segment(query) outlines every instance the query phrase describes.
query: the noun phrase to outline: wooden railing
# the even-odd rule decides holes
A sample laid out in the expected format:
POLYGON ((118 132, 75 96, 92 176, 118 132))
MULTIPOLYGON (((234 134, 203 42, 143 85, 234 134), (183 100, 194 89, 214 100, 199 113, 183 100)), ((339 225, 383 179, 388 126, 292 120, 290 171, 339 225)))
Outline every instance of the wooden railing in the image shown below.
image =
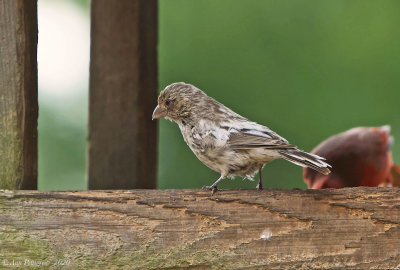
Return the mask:
MULTIPOLYGON (((198 190, 133 190, 62 192, 8 191, 19 189, 37 189, 37 65, 36 60, 37 38, 37 0, 0 0, 0 190, 0 269, 20 267, 26 269, 142 269, 400 269, 400 190, 396 188, 357 188, 333 190, 225 190, 214 193, 198 190)), ((155 102, 157 85, 157 0, 94 0, 92 4, 91 16, 92 20, 91 44, 88 178, 90 189, 154 188, 156 181, 156 124, 149 119, 155 102)))
POLYGON ((228 190, 215 193, 197 190, 134 190, 112 191, 50 192, 23 191, 0 192, 0 264, 16 261, 23 264, 27 260, 50 265, 40 269, 60 269, 51 265, 59 263, 68 264, 69 269, 400 269, 400 190, 396 188, 347 188, 334 190, 228 190))
MULTIPOLYGON (((155 121, 151 121, 152 110, 155 106, 157 97, 157 53, 158 5, 156 0, 97 0, 91 2, 91 42, 88 157, 88 183, 90 189, 156 188, 156 171, 157 126, 155 121)), ((37 189, 37 128, 38 106, 37 54, 38 29, 37 20, 37 0, 0 0, 0 188, 9 189, 37 189)))

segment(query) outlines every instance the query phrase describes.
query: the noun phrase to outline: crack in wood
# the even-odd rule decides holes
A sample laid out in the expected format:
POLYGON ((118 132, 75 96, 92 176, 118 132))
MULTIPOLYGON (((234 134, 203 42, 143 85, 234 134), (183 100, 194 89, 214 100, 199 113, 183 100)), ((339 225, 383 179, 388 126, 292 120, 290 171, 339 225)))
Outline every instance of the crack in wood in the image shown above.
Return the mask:
POLYGON ((54 258, 61 255, 75 260, 75 266, 88 265, 92 268, 108 268, 134 261, 133 269, 191 268, 238 269, 271 269, 337 269, 370 266, 386 268, 394 267, 399 257, 400 243, 399 210, 396 206, 399 196, 399 189, 376 189, 356 188, 352 189, 313 191, 273 190, 259 191, 245 190, 220 192, 213 195, 197 190, 165 190, 54 192, 19 191, 14 193, 0 191, 0 241, 7 244, 0 258, 14 254, 18 248, 18 256, 26 256, 32 252, 22 244, 23 239, 38 246, 38 253, 54 258))

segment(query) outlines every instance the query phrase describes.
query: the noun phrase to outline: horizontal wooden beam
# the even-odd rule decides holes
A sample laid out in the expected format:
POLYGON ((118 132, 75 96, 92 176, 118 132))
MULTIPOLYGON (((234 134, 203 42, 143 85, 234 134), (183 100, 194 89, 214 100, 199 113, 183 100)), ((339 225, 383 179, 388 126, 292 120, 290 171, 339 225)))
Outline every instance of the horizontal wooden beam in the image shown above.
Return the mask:
POLYGON ((115 191, 48 192, 26 191, 0 191, 0 264, 33 262, 43 264, 68 264, 73 269, 115 269, 120 266, 126 269, 171 269, 184 268, 207 269, 234 269, 238 268, 255 269, 395 269, 400 268, 400 190, 396 188, 347 188, 335 190, 234 190, 220 191, 212 195, 209 191, 193 190, 137 190, 115 191))

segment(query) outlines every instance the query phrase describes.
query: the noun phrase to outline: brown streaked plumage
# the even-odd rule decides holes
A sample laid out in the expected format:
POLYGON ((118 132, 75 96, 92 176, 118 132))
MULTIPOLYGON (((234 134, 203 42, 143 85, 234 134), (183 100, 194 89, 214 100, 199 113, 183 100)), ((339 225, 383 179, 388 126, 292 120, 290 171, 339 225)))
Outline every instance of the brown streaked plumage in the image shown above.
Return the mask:
POLYGON ((152 119, 164 118, 177 122, 185 141, 200 161, 213 170, 218 172, 222 175, 214 184, 205 188, 215 191, 219 182, 224 178, 232 176, 253 177, 255 173, 259 172, 259 178, 258 189, 262 188, 261 170, 265 164, 275 159, 282 158, 303 167, 309 167, 323 174, 330 174, 329 166, 322 157, 302 151, 268 128, 251 121, 239 115, 207 95, 201 90, 190 84, 179 82, 168 86, 159 94, 158 104, 153 113, 152 119))

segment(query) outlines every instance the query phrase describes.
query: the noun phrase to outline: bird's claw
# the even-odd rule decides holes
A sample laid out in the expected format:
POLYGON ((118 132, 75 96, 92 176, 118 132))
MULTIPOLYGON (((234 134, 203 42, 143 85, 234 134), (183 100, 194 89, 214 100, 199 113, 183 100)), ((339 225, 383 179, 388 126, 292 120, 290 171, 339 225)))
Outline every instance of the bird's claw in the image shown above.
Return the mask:
POLYGON ((211 190, 212 192, 213 195, 217 190, 218 192, 218 190, 217 186, 212 186, 214 185, 210 186, 204 186, 203 185, 202 190, 211 190))
POLYGON ((261 190, 263 190, 262 184, 260 182, 256 187, 256 189, 261 190))

